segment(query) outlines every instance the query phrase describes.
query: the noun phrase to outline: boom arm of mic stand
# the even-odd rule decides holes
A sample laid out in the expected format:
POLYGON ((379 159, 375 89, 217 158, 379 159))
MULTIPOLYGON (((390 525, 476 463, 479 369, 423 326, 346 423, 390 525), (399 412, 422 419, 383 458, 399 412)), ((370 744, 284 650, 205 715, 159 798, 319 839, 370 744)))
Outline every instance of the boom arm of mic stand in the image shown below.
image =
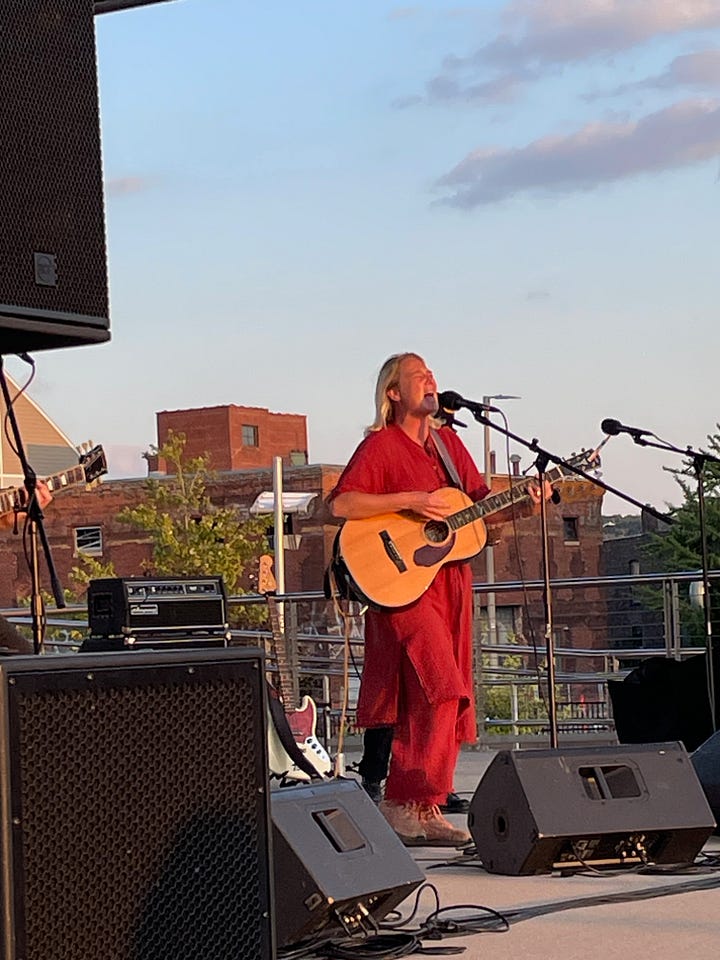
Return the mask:
POLYGON ((477 412, 473 417, 479 422, 489 426, 519 443, 538 456, 546 457, 546 462, 552 462, 577 475, 612 494, 639 508, 646 513, 665 523, 670 524, 675 522, 673 518, 658 511, 648 504, 643 504, 631 496, 599 479, 590 475, 581 468, 576 466, 540 447, 537 440, 528 441, 492 421, 484 414, 477 412))

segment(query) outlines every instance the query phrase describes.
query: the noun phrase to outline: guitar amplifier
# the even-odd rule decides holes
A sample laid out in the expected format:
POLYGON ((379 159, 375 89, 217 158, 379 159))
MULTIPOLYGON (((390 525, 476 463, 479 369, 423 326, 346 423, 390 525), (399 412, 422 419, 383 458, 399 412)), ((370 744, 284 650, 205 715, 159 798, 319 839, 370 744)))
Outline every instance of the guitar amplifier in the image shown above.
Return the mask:
POLYGON ((122 638, 127 645, 151 637, 214 638, 225 637, 228 631, 226 594, 222 578, 217 576, 193 577, 127 578, 109 578, 90 580, 88 592, 88 619, 91 638, 122 638))

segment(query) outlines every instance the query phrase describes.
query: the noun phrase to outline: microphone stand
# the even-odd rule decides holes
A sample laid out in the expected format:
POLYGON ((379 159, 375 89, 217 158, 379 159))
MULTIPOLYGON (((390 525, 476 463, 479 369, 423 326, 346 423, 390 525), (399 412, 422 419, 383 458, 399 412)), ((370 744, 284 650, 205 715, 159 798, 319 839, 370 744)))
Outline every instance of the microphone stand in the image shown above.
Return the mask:
POLYGON ((540 447, 536 438, 528 441, 494 422, 479 407, 467 406, 476 421, 497 430, 509 438, 514 440, 536 454, 535 464, 541 489, 540 510, 542 553, 543 601, 545 621, 545 636, 548 682, 548 709, 550 732, 550 747, 556 750, 558 746, 558 731, 555 689, 555 662, 552 603, 550 577, 548 521, 544 489, 548 463, 552 462, 636 506, 660 520, 669 523, 673 522, 671 518, 640 502, 600 480, 591 476, 580 468, 540 447))
POLYGON ((714 666, 714 646, 713 642, 710 591, 704 483, 704 470, 707 462, 720 463, 720 458, 702 451, 696 451, 690 446, 683 449, 662 441, 656 442, 645 439, 641 431, 630 431, 634 443, 641 446, 647 446, 685 456, 691 457, 696 480, 698 500, 698 515, 701 544, 701 573, 703 588, 703 606, 705 641, 707 657, 707 683, 712 729, 714 733, 717 729, 714 666))
POLYGON ((66 607, 63 591, 56 573, 43 523, 43 514, 38 502, 36 493, 37 477, 26 456, 15 414, 13 400, 10 395, 3 367, 3 359, 0 355, 0 385, 3 395, 8 419, 11 425, 15 449, 22 468, 27 496, 27 515, 29 528, 31 588, 31 604, 33 643, 34 654, 40 654, 43 645, 45 620, 44 607, 40 585, 39 558, 38 539, 42 546, 50 577, 53 593, 57 608, 66 607))

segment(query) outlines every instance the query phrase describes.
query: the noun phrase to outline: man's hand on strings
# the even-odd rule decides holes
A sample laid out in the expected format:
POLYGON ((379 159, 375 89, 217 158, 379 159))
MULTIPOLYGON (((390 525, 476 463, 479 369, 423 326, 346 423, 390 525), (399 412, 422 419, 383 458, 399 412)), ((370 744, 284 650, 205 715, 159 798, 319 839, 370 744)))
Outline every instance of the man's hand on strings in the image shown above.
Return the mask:
POLYGON ((455 511, 456 507, 448 488, 442 488, 429 493, 420 491, 414 492, 410 509, 417 514, 428 519, 442 520, 455 511))

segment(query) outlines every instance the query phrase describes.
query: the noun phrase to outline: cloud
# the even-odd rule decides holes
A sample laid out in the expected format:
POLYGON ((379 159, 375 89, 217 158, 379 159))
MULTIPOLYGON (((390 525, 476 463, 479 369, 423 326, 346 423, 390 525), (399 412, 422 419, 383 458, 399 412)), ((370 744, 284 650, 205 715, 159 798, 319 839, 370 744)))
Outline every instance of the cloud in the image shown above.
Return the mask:
POLYGON ((505 33, 481 48, 468 59, 449 61, 447 65, 468 63, 490 65, 507 69, 530 63, 556 64, 574 62, 595 55, 615 54, 659 36, 720 27, 720 4, 715 0, 584 0, 513 0, 503 11, 503 20, 519 26, 515 36, 505 33))
POLYGON ((391 21, 396 20, 403 20, 412 19, 418 16, 424 11, 421 5, 415 5, 413 6, 397 7, 388 12, 387 19, 391 21))
POLYGON ((124 176, 126 177, 112 178, 106 182, 106 190, 109 196, 124 196, 144 191, 150 187, 151 181, 147 178, 136 176, 124 176))
POLYGON ((568 136, 547 136, 518 149, 482 149, 474 151, 436 182, 437 187, 451 191, 442 203, 468 209, 501 201, 523 192, 563 194, 592 189, 602 184, 622 180, 645 173, 658 172, 702 162, 720 154, 720 100, 691 99, 672 105, 635 121, 592 123, 568 136))
POLYGON ((501 20, 506 29, 489 42, 467 56, 449 55, 444 59, 441 72, 427 84, 425 100, 429 102, 499 102, 516 96, 520 86, 569 65, 595 57, 606 57, 621 53, 658 37, 720 28, 720 4, 715 0, 572 0, 510 0, 501 11, 501 20))
POLYGON ((663 72, 636 82, 621 85, 609 91, 585 95, 584 99, 589 101, 608 96, 615 96, 629 92, 647 89, 674 89, 680 87, 697 87, 705 90, 720 87, 720 49, 715 48, 679 56, 674 59, 663 72))

